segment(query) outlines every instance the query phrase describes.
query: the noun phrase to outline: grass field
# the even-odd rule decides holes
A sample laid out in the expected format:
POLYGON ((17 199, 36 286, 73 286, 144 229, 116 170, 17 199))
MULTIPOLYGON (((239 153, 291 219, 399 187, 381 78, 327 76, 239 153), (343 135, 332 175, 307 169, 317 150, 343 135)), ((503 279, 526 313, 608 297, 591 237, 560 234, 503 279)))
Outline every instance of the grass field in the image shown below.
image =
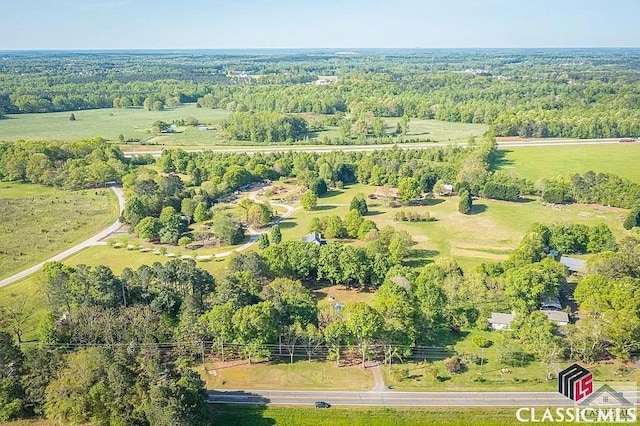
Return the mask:
POLYGON ((283 362, 275 363, 263 363, 250 365, 245 362, 232 366, 223 366, 212 364, 206 364, 206 368, 198 367, 197 370, 205 381, 208 389, 268 389, 291 390, 312 390, 316 389, 333 390, 351 390, 355 391, 370 390, 373 386, 373 378, 370 370, 364 370, 357 366, 350 366, 337 368, 333 362, 298 360, 292 364, 283 358, 283 362))
MULTIPOLYGON (((139 139, 147 145, 205 147, 215 145, 240 143, 221 138, 216 130, 200 130, 195 127, 178 127, 176 133, 156 135, 149 132, 154 122, 158 120, 168 122, 193 117, 215 129, 231 113, 227 110, 198 108, 193 104, 185 104, 175 108, 169 108, 164 111, 147 111, 140 107, 121 109, 102 109, 74 111, 75 121, 69 120, 70 112, 31 114, 17 114, 7 115, 0 123, 0 140, 7 141, 24 140, 76 140, 98 136, 117 142, 120 133, 127 139, 139 139)), ((415 119, 410 122, 409 131, 405 138, 418 138, 449 142, 466 141, 470 135, 481 136, 489 127, 485 125, 445 122, 433 120, 421 120, 415 119)), ((328 128, 317 133, 310 139, 326 137, 333 138, 339 136, 338 128, 328 128)), ((390 118, 384 120, 390 129, 395 129, 398 118, 390 118)))
MULTIPOLYGON (((229 111, 200 108, 196 108, 195 104, 188 104, 163 111, 147 111, 142 108, 110 109, 101 109, 74 111, 76 121, 69 120, 70 112, 8 115, 0 122, 0 140, 13 141, 20 139, 31 140, 76 140, 98 136, 114 141, 118 141, 118 135, 122 134, 126 139, 139 139, 143 141, 148 140, 154 136, 146 130, 151 129, 153 123, 158 120, 167 122, 194 117, 201 122, 210 124, 214 127, 229 115, 229 111)), ((192 127, 185 132, 168 137, 172 144, 177 144, 183 140, 191 144, 208 144, 216 131, 202 131, 192 127)), ((163 140, 159 135, 158 140, 163 140)))
MULTIPOLYGON (((601 222, 606 223, 619 239, 625 232, 622 226, 626 210, 586 205, 548 206, 534 200, 519 202, 507 202, 476 198, 471 215, 463 215, 458 212, 458 197, 449 197, 438 197, 428 200, 425 205, 393 208, 386 206, 379 200, 368 200, 369 214, 365 217, 374 221, 379 228, 389 225, 395 228, 408 231, 416 242, 413 266, 418 266, 437 256, 452 256, 465 269, 474 267, 485 261, 506 259, 511 250, 517 247, 528 228, 535 222, 547 223, 566 222, 594 225, 601 222), (401 210, 407 212, 429 213, 436 218, 436 222, 398 222, 394 220, 395 213, 401 210)), ((283 238, 295 240, 306 234, 312 218, 333 215, 345 216, 352 197, 359 193, 366 195, 373 193, 376 187, 357 184, 342 190, 332 191, 318 200, 318 207, 310 212, 298 209, 293 216, 282 222, 283 238)))
POLYGON ((42 261, 84 240, 114 222, 118 216, 118 205, 115 195, 109 190, 64 191, 51 188, 25 184, 1 183, 0 188, 0 216, 3 220, 0 224, 0 278, 4 278, 27 267, 42 261))
POLYGON ((384 426, 439 425, 464 426, 468 425, 501 426, 512 424, 516 421, 515 414, 515 409, 501 408, 489 408, 485 409, 469 408, 452 408, 448 409, 430 408, 378 408, 356 407, 333 407, 327 410, 319 410, 312 407, 219 405, 211 405, 209 409, 209 416, 214 424, 233 426, 265 426, 269 425, 296 426, 322 426, 326 425, 339 426, 384 426))
POLYGON ((503 155, 499 163, 499 169, 514 170, 518 175, 535 181, 539 179, 586 172, 592 170, 597 173, 602 172, 611 173, 640 183, 640 144, 616 144, 618 145, 566 146, 556 146, 512 148, 502 151, 503 155))

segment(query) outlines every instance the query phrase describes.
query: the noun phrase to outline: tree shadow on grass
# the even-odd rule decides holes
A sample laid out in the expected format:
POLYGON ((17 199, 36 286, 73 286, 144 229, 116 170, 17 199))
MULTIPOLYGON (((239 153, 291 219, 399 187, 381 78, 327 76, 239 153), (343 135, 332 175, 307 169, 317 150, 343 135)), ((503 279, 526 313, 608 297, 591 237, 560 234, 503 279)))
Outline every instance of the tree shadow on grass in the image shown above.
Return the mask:
POLYGON ((278 223, 279 226, 281 230, 293 228, 296 226, 297 226, 297 222, 294 220, 286 219, 278 223))
POLYGON ((469 215, 475 215, 483 213, 488 209, 487 205, 483 204, 473 204, 470 213, 469 211, 469 215))
POLYGON ((369 210, 365 216, 365 217, 370 216, 376 216, 384 214, 386 212, 375 210, 369 210))
POLYGON ((469 333, 468 331, 464 331, 453 329, 448 329, 444 330, 438 330, 429 340, 427 344, 440 347, 445 346, 452 346, 462 340, 466 338, 469 333))
POLYGON ((510 150, 500 149, 495 151, 495 159, 491 165, 491 170, 496 170, 503 167, 511 166, 514 164, 514 160, 506 159, 506 154, 514 152, 510 150))
POLYGON ((317 211, 323 211, 335 209, 338 206, 332 205, 321 205, 317 206, 312 210, 317 211))
POLYGON ((446 200, 442 198, 430 198, 426 200, 425 201, 422 205, 425 206, 433 206, 438 205, 445 202, 446 200))
POLYGON ((417 249, 413 249, 408 259, 403 262, 403 265, 408 266, 412 268, 420 268, 425 266, 433 261, 432 259, 440 254, 440 252, 435 250, 417 249))
POLYGON ((321 196, 317 198, 321 199, 330 198, 336 196, 337 196, 343 193, 343 191, 337 190, 330 190, 321 196))
MULTIPOLYGON (((245 404, 228 404, 208 403, 206 408, 207 410, 207 424, 212 426, 217 425, 242 426, 271 426, 277 424, 274 418, 264 417, 264 413, 267 407, 264 405, 270 401, 264 398, 257 398, 265 401, 263 402, 253 402, 245 404)), ((248 398, 255 399, 251 398, 252 394, 247 392, 241 392, 246 394, 248 398)))

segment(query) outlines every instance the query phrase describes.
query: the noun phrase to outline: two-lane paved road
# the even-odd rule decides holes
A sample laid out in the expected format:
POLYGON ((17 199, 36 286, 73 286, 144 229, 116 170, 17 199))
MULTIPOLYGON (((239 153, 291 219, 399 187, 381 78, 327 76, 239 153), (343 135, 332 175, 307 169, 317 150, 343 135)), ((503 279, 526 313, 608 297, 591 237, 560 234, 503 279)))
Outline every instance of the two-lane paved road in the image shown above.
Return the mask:
MULTIPOLYGON (((199 152, 207 150, 219 153, 243 153, 250 154, 294 151, 299 152, 313 152, 320 153, 338 151, 353 151, 368 152, 378 150, 391 149, 395 147, 402 149, 426 149, 450 146, 467 146, 467 142, 420 142, 416 143, 381 144, 375 145, 276 145, 227 147, 218 145, 213 145, 207 148, 167 147, 167 149, 180 149, 190 152, 199 152)), ((620 139, 532 139, 517 141, 497 141, 498 148, 549 146, 594 145, 611 144, 618 144, 620 139)), ((156 157, 160 157, 162 150, 138 151, 127 151, 128 146, 121 146, 126 157, 147 154, 156 157)))
MULTIPOLYGON (((573 406, 575 402, 555 392, 420 392, 372 391, 361 392, 353 391, 314 391, 232 390, 219 391, 209 390, 207 396, 207 403, 258 404, 313 405, 315 401, 326 401, 332 405, 395 406, 451 407, 455 406, 466 407, 504 407, 545 406, 549 407, 562 406, 573 406)), ((638 404, 638 392, 623 392, 624 397, 634 404, 638 404)))

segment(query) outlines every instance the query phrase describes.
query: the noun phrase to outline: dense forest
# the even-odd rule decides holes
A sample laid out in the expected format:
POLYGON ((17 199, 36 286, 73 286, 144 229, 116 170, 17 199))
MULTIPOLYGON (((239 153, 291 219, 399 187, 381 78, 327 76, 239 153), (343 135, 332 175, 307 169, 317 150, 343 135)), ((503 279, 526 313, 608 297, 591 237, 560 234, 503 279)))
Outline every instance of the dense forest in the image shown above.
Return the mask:
MULTIPOLYGON (((435 119, 456 122, 489 124, 497 136, 596 138, 640 135, 640 115, 637 110, 640 97, 640 54, 635 49, 603 49, 585 50, 559 49, 553 50, 364 50, 355 55, 339 55, 326 51, 198 52, 110 53, 5 53, 0 64, 0 114, 60 111, 110 107, 160 109, 194 101, 202 108, 224 108, 235 112, 312 113, 330 115, 332 123, 340 124, 344 136, 357 137, 363 132, 361 123, 369 117, 399 117, 435 119)), ((251 140, 258 142, 269 139, 260 137, 251 140)))

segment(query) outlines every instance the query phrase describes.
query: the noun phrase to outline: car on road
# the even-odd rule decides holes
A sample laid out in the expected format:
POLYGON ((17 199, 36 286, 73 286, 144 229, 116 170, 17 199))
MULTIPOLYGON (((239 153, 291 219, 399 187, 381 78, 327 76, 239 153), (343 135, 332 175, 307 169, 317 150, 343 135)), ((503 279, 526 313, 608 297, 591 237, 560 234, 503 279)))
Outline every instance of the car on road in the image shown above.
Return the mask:
POLYGON ((324 401, 316 401, 315 403, 315 407, 318 408, 329 408, 331 405, 328 403, 324 401))

